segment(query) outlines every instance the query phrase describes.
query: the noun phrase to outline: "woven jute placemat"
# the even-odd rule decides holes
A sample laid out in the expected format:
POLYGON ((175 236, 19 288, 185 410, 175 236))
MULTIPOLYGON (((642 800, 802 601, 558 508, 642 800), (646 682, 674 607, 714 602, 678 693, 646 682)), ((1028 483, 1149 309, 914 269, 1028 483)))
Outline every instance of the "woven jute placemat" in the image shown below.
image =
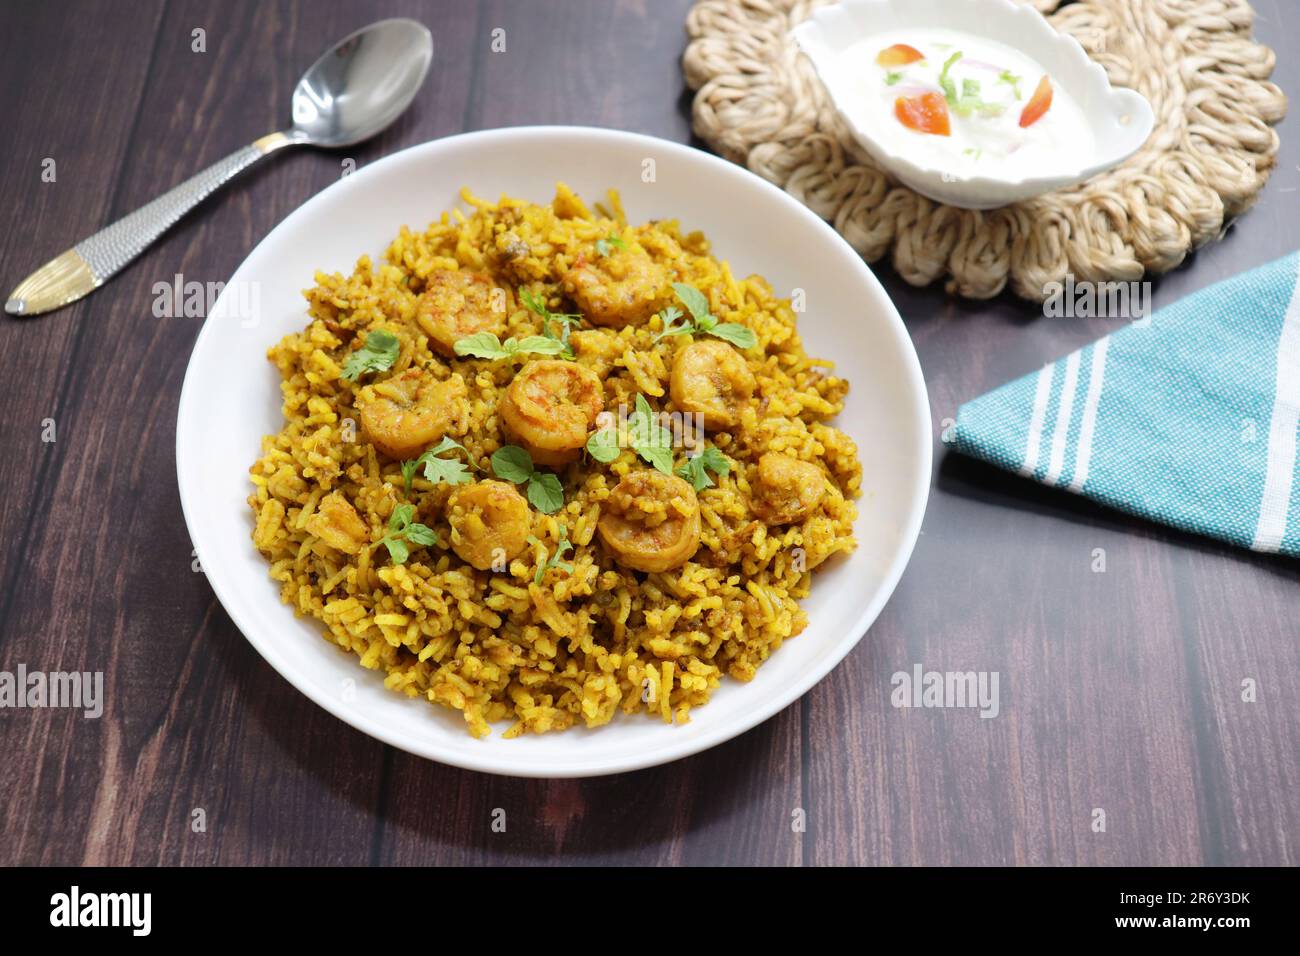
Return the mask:
POLYGON ((1133 280, 1176 267, 1192 249, 1222 233, 1225 222, 1253 204, 1277 158, 1278 136, 1271 126, 1284 116, 1287 97, 1269 79, 1276 59, 1272 50, 1251 40, 1252 11, 1246 0, 1030 0, 1057 29, 1074 36, 1116 85, 1134 88, 1151 101, 1157 120, 1148 143, 1125 163, 1078 186, 991 211, 979 212, 938 204, 899 184, 873 164, 840 121, 814 70, 789 35, 792 28, 829 0, 700 0, 687 15, 689 43, 682 63, 686 79, 694 90, 694 131, 723 155, 779 185, 830 222, 869 262, 891 253, 893 266, 909 282, 921 286, 946 277, 947 291, 974 298, 991 298, 1007 286, 1024 298, 1043 300, 1046 284, 1069 276, 1088 281, 1133 280))

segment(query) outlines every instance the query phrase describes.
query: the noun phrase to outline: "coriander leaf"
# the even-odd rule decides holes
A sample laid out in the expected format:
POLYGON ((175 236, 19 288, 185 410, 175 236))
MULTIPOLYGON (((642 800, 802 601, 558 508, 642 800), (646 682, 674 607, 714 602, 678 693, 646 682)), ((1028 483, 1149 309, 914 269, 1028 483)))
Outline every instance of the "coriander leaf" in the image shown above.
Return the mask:
POLYGON ((605 428, 594 433, 589 437, 586 448, 591 457, 597 461, 607 463, 614 461, 620 453, 619 437, 616 428, 605 428))
POLYGON ((529 480, 534 473, 534 466, 530 455, 525 449, 514 445, 506 445, 494 452, 491 457, 491 463, 494 474, 503 479, 518 484, 529 480))
POLYGON ((757 335, 752 329, 737 323, 722 323, 709 330, 709 334, 724 340, 743 350, 751 348, 757 343, 757 335))
POLYGON ((400 352, 400 342, 393 333, 380 329, 368 333, 362 347, 353 352, 346 360, 341 375, 344 380, 354 381, 365 372, 385 371, 390 368, 400 352))
POLYGON ((452 439, 448 436, 444 436, 435 447, 427 450, 424 454, 429 455, 440 455, 448 451, 455 449, 464 452, 468 455, 467 449, 461 444, 452 439))
POLYGON ((528 500, 540 511, 547 514, 553 514, 563 506, 563 488, 559 479, 555 474, 547 472, 534 472, 528 479, 527 494, 528 500))
POLYGON ((713 486, 714 482, 706 472, 710 470, 721 476, 729 473, 731 463, 729 459, 715 447, 709 446, 700 453, 687 459, 686 463, 675 471, 677 475, 689 481, 697 492, 713 486))
POLYGON ((886 75, 884 81, 886 85, 891 86, 895 85, 902 80, 902 72, 890 71, 886 75))
POLYGON ((466 484, 472 481, 472 477, 465 464, 459 461, 440 458, 427 452, 419 458, 423 465, 423 474, 426 480, 434 484, 445 483, 452 485, 466 484))
POLYGON ((419 466, 419 459, 413 459, 401 462, 401 469, 405 491, 409 496, 412 490, 412 480, 419 466))
POLYGON ((436 544, 438 540, 437 533, 432 529, 420 523, 413 523, 408 525, 404 532, 405 539, 412 544, 428 546, 436 544))
POLYGON ((428 449, 415 459, 402 463, 402 471, 407 492, 411 492, 411 480, 417 468, 422 466, 424 477, 433 484, 443 482, 454 485, 466 483, 472 480, 466 465, 458 461, 443 459, 440 455, 449 451, 458 450, 468 455, 468 451, 459 443, 445 435, 435 447, 428 449))
POLYGON ((519 290, 519 296, 525 307, 536 314, 548 323, 552 320, 564 322, 576 322, 581 320, 581 316, 574 314, 551 313, 542 300, 526 288, 519 290))
POLYGON ((388 551, 392 562, 396 564, 404 564, 409 556, 409 549, 405 541, 396 536, 385 536, 382 540, 388 551))
MULTIPOLYGON (((574 570, 573 565, 563 561, 562 558, 565 552, 574 550, 574 547, 567 537, 567 529, 561 526, 561 539, 557 546, 555 553, 545 560, 545 556, 547 552, 543 549, 544 560, 539 562, 534 575, 534 584, 540 584, 547 570, 558 568, 571 574, 574 570)), ((531 539, 534 544, 540 544, 535 539, 531 539)))
POLYGON ((409 525, 415 514, 415 506, 408 503, 403 503, 396 506, 390 516, 388 526, 391 531, 400 532, 409 525))
POLYGON ((512 353, 499 339, 495 334, 488 332, 480 332, 458 339, 454 345, 454 351, 459 356, 467 355, 487 359, 499 359, 509 357, 512 353))
POLYGON ((710 311, 707 297, 693 286, 683 283, 673 283, 672 287, 679 300, 685 305, 697 324, 705 316, 709 315, 710 311))

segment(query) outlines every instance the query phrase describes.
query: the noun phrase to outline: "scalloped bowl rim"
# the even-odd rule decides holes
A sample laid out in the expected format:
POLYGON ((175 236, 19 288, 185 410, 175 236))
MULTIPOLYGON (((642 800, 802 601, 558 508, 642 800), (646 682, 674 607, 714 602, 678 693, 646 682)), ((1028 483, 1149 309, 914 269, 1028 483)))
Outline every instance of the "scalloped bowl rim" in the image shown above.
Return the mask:
MULTIPOLYGON (((967 30, 988 39, 1019 47, 997 31, 999 17, 1010 17, 1018 28, 1032 31, 1031 37, 1038 42, 1054 46, 1075 60, 1076 64, 1108 100, 1132 116, 1132 128, 1144 130, 1139 138, 1133 133, 1133 142, 1101 160, 1103 139, 1099 135, 1093 163, 1075 168, 1066 167, 1050 175, 1028 175, 1017 178, 985 175, 963 176, 945 183, 969 188, 1034 187, 1040 193, 1078 183, 1118 165, 1143 146, 1154 127, 1154 112, 1145 97, 1130 88, 1113 86, 1101 65, 1091 59, 1075 37, 1055 30, 1044 16, 1031 6, 1014 4, 1011 0, 842 0, 837 4, 818 8, 791 32, 802 52, 809 57, 838 112, 858 139, 886 165, 904 167, 913 177, 942 177, 945 172, 941 167, 916 162, 906 155, 890 149, 848 114, 836 92, 838 78, 830 58, 834 56, 830 27, 848 11, 858 9, 897 10, 906 18, 923 17, 926 10, 960 8, 963 16, 982 5, 995 12, 981 31, 967 30)), ((897 27, 891 26, 853 34, 852 38, 836 40, 834 46, 843 47, 897 27)), ((1041 65, 1044 59, 1024 51, 1041 65)), ((1073 88, 1069 93, 1083 105, 1073 88)))

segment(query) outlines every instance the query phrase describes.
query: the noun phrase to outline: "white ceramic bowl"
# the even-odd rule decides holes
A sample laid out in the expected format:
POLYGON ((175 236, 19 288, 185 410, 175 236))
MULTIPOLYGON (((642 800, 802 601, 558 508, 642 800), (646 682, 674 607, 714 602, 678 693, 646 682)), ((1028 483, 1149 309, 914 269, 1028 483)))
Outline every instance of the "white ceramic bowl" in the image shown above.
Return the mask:
POLYGON ((839 113, 860 144, 879 165, 915 191, 941 203, 973 209, 993 208, 1073 185, 1117 165, 1141 147, 1153 129, 1154 117, 1149 103, 1136 91, 1112 87, 1102 67, 1090 59, 1075 38, 1056 31, 1035 9, 1006 0, 844 0, 840 4, 821 8, 792 31, 801 49, 810 58, 839 113), (865 39, 900 29, 944 28, 1000 42, 1019 50, 1040 64, 1082 109, 1093 133, 1094 151, 1041 175, 1007 178, 990 175, 960 177, 888 145, 875 133, 873 120, 861 97, 852 95, 858 75, 840 54, 865 39))
POLYGON ((747 730, 788 705, 824 676, 863 636, 897 583, 917 537, 930 484, 931 442, 928 403, 918 361, 897 311, 859 256, 821 220, 786 194, 739 167, 686 146, 617 131, 567 127, 499 129, 456 136, 411 148, 362 168, 315 196, 284 220, 254 249, 230 281, 196 341, 180 399, 177 441, 178 480, 185 517, 204 570, 223 605, 254 647, 299 690, 349 724, 397 747, 456 766, 491 772, 536 777, 586 776, 646 767, 701 751, 747 730), (279 376, 264 354, 269 346, 307 323, 301 290, 312 285, 314 269, 350 271, 360 253, 379 255, 404 223, 420 229, 443 211, 457 207, 462 184, 489 198, 505 193, 544 202, 551 200, 558 179, 595 201, 611 186, 620 190, 630 219, 679 218, 685 230, 702 229, 738 274, 762 273, 784 294, 804 288, 808 306, 800 327, 811 353, 832 358, 853 386, 840 425, 859 443, 865 475, 856 553, 818 575, 807 605, 811 626, 773 655, 748 685, 727 679, 709 704, 694 710, 689 724, 673 727, 641 715, 621 716, 604 728, 505 740, 498 731, 486 740, 471 739, 459 714, 384 690, 381 677, 323 639, 316 621, 298 618, 280 601, 264 560, 251 544, 248 467, 259 456, 260 438, 281 428, 279 376), (255 322, 237 306, 236 297, 257 305, 255 322))

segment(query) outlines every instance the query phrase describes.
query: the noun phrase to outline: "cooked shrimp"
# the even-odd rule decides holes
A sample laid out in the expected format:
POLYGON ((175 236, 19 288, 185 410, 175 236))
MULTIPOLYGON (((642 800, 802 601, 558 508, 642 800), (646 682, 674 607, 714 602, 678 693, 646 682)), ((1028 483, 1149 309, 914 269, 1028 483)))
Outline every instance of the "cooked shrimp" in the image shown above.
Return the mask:
POLYGON ((436 270, 427 277, 425 291, 419 298, 416 320, 421 329, 428 335, 430 348, 448 357, 454 357, 454 345, 458 339, 480 332, 490 332, 499 336, 505 332, 510 303, 508 291, 495 285, 490 277, 482 273, 454 270, 436 270))
POLYGON ((667 294, 668 275, 665 267, 656 262, 639 246, 630 246, 593 261, 580 257, 563 278, 563 288, 573 299, 586 318, 595 325, 621 327, 645 321, 656 311, 656 306, 667 294))
POLYGON ((700 415, 706 428, 713 430, 733 427, 739 422, 739 406, 751 398, 756 386, 755 378, 743 356, 728 343, 715 339, 703 339, 678 350, 674 357, 670 377, 670 393, 679 410, 700 415))
POLYGON ((306 519, 305 526, 308 532, 316 536, 331 547, 348 554, 357 554, 370 540, 369 528, 354 508, 340 492, 334 492, 321 499, 315 512, 306 519))
POLYGON ((458 487, 448 498, 446 515, 451 529, 451 547, 460 558, 480 570, 503 569, 508 562, 519 555, 526 547, 531 523, 528 502, 510 483, 494 480, 485 480, 458 487))
POLYGON ((502 421, 508 433, 530 452, 534 463, 554 468, 565 464, 577 457, 586 442, 597 415, 604 409, 603 384, 592 370, 575 363, 557 360, 535 360, 527 363, 515 376, 498 405, 502 421))
POLYGON ((600 537, 617 562, 633 569, 648 572, 663 572, 682 565, 694 555, 700 544, 701 521, 698 501, 693 487, 683 479, 654 470, 642 470, 627 474, 611 492, 597 526, 600 537))
POLYGON ((363 388, 357 396, 357 407, 362 427, 369 441, 380 451, 396 461, 411 458, 442 438, 461 418, 461 401, 467 394, 466 386, 459 374, 441 382, 420 369, 412 368, 388 379, 363 388))
POLYGON ((752 501, 754 513, 770 524, 785 524, 801 520, 810 514, 820 503, 825 493, 826 476, 817 465, 782 454, 768 452, 759 459, 756 493, 752 501))

